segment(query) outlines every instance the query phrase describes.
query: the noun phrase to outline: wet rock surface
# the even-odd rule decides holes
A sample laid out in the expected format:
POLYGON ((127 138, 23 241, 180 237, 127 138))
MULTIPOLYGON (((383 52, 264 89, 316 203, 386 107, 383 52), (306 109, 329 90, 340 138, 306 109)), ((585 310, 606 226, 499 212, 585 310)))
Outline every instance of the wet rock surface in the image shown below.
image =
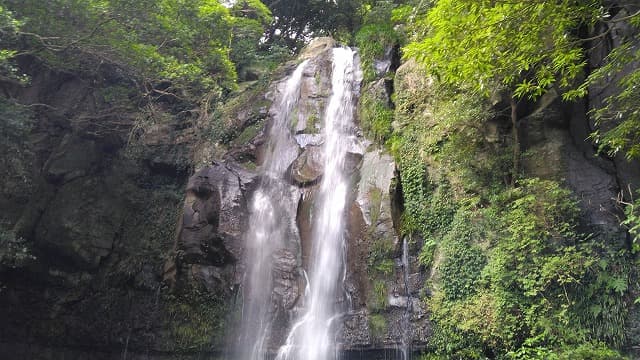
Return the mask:
MULTIPOLYGON (((425 344, 431 329, 423 305, 417 296, 422 285, 415 253, 411 257, 411 270, 395 265, 391 275, 384 280, 388 301, 384 307, 375 311, 376 316, 382 316, 387 325, 383 333, 370 327, 373 301, 371 293, 373 286, 370 276, 369 259, 372 249, 380 242, 389 242, 394 249, 391 261, 398 263, 402 255, 401 244, 396 234, 398 206, 395 163, 391 156, 375 148, 367 150, 369 142, 360 135, 352 137, 343 171, 350 176, 353 187, 350 197, 347 238, 348 256, 346 287, 349 301, 345 303, 344 325, 339 331, 338 341, 345 351, 368 349, 393 348, 405 341, 408 315, 410 320, 414 342, 418 347, 425 344), (411 272, 412 282, 408 287, 404 280, 405 271, 411 272)), ((301 94, 291 122, 291 131, 295 135, 284 151, 288 159, 292 153, 288 173, 293 187, 283 190, 277 213, 288 213, 294 227, 287 243, 273 254, 272 289, 270 300, 272 327, 267 340, 267 348, 274 353, 284 342, 293 321, 304 305, 303 296, 307 280, 301 274, 309 268, 314 216, 314 200, 323 171, 321 146, 324 142, 321 125, 330 91, 331 60, 330 51, 334 43, 323 40, 311 44, 301 57, 309 60, 302 77, 301 94)), ((247 229, 249 216, 247 207, 259 183, 259 169, 248 171, 227 156, 225 164, 215 163, 200 170, 189 180, 177 250, 185 255, 177 261, 200 262, 207 258, 206 249, 219 249, 207 244, 223 239, 224 248, 234 266, 235 276, 226 280, 229 287, 241 287, 243 275, 249 265, 245 263, 246 248, 243 230, 247 229), (237 174, 230 169, 236 169, 241 172, 237 174)), ((283 87, 275 82, 267 96, 274 101, 283 87)), ((277 108, 271 108, 267 113, 266 126, 267 130, 271 120, 278 116, 277 108)), ((381 96, 388 96, 388 87, 381 81, 380 86, 381 96)), ((211 274, 220 279, 220 270, 211 274)), ((209 262, 209 266, 229 266, 209 262)), ((353 128, 353 134, 361 134, 360 130, 353 128)), ((260 137, 268 132, 263 130, 260 137)))
POLYGON ((314 146, 306 146, 301 154, 291 165, 291 176, 295 184, 301 186, 310 185, 317 182, 322 175, 323 171, 323 157, 321 148, 314 146))
MULTIPOLYGON (((249 202, 260 182, 259 168, 265 149, 265 129, 273 117, 263 93, 248 105, 226 114, 242 134, 247 127, 257 125, 257 131, 243 133, 249 138, 224 150, 198 139, 202 127, 193 116, 154 125, 140 138, 146 149, 132 155, 125 150, 126 136, 81 136, 81 124, 69 121, 70 108, 90 113, 98 109, 85 97, 90 90, 87 80, 70 77, 56 93, 43 91, 62 76, 42 71, 29 89, 9 89, 12 96, 69 110, 46 113, 29 139, 33 150, 22 168, 29 169, 28 177, 4 178, 3 187, 15 195, 2 195, 0 221, 23 237, 36 258, 23 267, 0 270, 0 315, 5 325, 0 330, 0 359, 123 359, 169 359, 179 352, 184 359, 218 356, 227 339, 214 338, 220 331, 235 336, 225 317, 241 307, 241 286, 247 266, 244 258, 249 202), (193 164, 198 170, 187 178, 193 164), (213 328, 214 324, 225 324, 223 328, 213 328)), ((353 185, 348 202, 346 299, 337 299, 346 309, 338 340, 348 358, 382 358, 394 352, 409 331, 415 350, 426 344, 432 331, 427 308, 420 298, 426 277, 418 262, 419 245, 408 246, 408 267, 403 264, 402 239, 397 236, 399 205, 395 164, 392 158, 359 135, 355 137, 345 167, 353 185), (373 294, 370 257, 381 241, 390 245, 391 272, 378 280, 382 285, 382 306, 373 294)), ((284 190, 281 205, 289 215, 290 242, 274 254, 272 305, 274 329, 268 343, 273 352, 283 343, 294 316, 300 309, 306 283, 301 271, 309 267, 315 193, 323 171, 318 149, 324 142, 320 128, 330 90, 331 62, 328 53, 336 42, 325 38, 306 49, 301 57, 311 60, 304 73, 301 100, 290 128, 295 135, 289 145, 291 182, 284 190)), ((562 178, 580 196, 586 222, 619 237, 614 199, 621 187, 636 180, 638 168, 597 158, 584 140, 592 127, 582 109, 569 109, 554 99, 545 99, 524 122, 526 147, 537 155, 523 163, 529 173, 542 178, 562 178), (549 163, 560 164, 560 171, 548 171, 549 163)), ((382 78, 369 89, 389 102, 392 87, 382 78)), ((377 64, 379 75, 395 69, 391 53, 377 64)), ((423 86, 420 79, 408 79, 404 86, 423 86)), ((497 129, 487 129, 488 138, 499 133, 497 129)), ((279 90, 275 82, 267 99, 279 90)), ((293 63, 282 72, 292 72, 293 63)))

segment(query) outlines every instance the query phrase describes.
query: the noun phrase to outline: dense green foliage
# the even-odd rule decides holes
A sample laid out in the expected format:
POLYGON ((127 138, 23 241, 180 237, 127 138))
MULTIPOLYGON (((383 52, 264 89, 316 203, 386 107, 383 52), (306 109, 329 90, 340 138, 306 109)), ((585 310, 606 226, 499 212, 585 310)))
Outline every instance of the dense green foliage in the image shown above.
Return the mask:
MULTIPOLYGON (((20 77, 17 73, 17 69, 14 64, 11 63, 11 59, 15 57, 17 51, 8 49, 0 48, 0 76, 5 79, 11 79, 15 80, 20 77)), ((18 30, 21 24, 18 20, 15 19, 12 13, 5 8, 4 8, 0 2, 0 35, 4 38, 13 36, 18 30)))
POLYGON ((580 27, 596 20, 602 10, 591 3, 562 2, 459 2, 437 1, 430 11, 415 7, 401 7, 393 14, 418 21, 408 27, 412 41, 404 53, 419 59, 421 67, 409 61, 396 75, 394 129, 385 139, 399 161, 404 202, 402 231, 422 241, 421 263, 433 270, 428 283, 430 294, 426 300, 435 324, 435 333, 426 359, 487 359, 623 359, 616 350, 625 346, 625 320, 633 303, 630 294, 633 260, 623 241, 581 232, 581 213, 572 193, 557 181, 528 178, 525 172, 513 173, 512 147, 500 137, 500 124, 508 115, 493 107, 488 96, 505 92, 510 97, 539 97, 552 86, 571 91, 583 70, 585 55, 576 35, 580 27))
MULTIPOLYGON (((621 90, 606 98, 602 107, 596 108, 592 113, 595 119, 597 128, 591 135, 592 139, 598 144, 599 151, 607 153, 612 156, 621 153, 628 159, 640 159, 640 112, 638 106, 640 99, 637 89, 640 85, 640 69, 631 66, 640 62, 640 50, 629 40, 613 50, 605 59, 606 63, 591 73, 587 80, 574 94, 585 94, 589 86, 600 89, 605 88, 611 80, 615 79, 614 83, 621 90)), ((640 17, 636 17, 634 24, 640 25, 640 17)))
MULTIPOLYGON (((397 119, 419 119, 425 127, 412 127, 410 122, 405 129, 411 135, 400 134, 398 143, 405 202, 404 231, 419 234, 424 240, 420 260, 435 271, 429 283, 432 294, 427 300, 436 327, 431 351, 445 358, 483 359, 489 358, 533 359, 582 357, 598 359, 618 358, 607 346, 617 348, 624 344, 624 323, 630 304, 627 295, 630 272, 629 254, 616 241, 602 247, 603 238, 594 238, 578 231, 580 211, 570 192, 555 181, 536 179, 521 179, 514 189, 500 178, 508 161, 508 148, 494 148, 474 125, 484 114, 477 111, 479 104, 470 93, 452 94, 436 83, 424 91, 431 93, 430 109, 417 114, 408 112, 420 103, 419 96, 398 97, 396 113, 397 119), (458 99, 455 113, 448 110, 447 92, 449 98, 458 99), (415 172, 420 163, 425 170, 415 172), (499 155, 507 151, 506 158, 499 155)), ((399 75, 404 83, 410 76, 404 73, 399 75)))
MULTIPOLYGON (((621 19, 610 19, 610 11, 618 11, 624 15, 628 12, 609 9, 600 1, 541 1, 537 2, 515 1, 455 1, 439 0, 424 14, 415 18, 416 12, 404 12, 405 19, 411 18, 412 41, 405 49, 405 56, 417 59, 441 82, 477 91, 486 96, 503 94, 510 98, 513 133, 512 182, 520 175, 520 148, 518 106, 523 98, 535 99, 552 88, 560 89, 566 99, 585 95, 589 86, 611 78, 612 74, 637 61, 637 50, 632 38, 622 39, 624 43, 607 57, 605 65, 596 70, 584 84, 578 84, 584 73, 588 55, 585 49, 590 41, 601 41, 621 19), (609 30, 592 38, 579 36, 599 22, 608 23, 609 30)), ((594 116, 599 127, 592 135, 602 150, 613 154, 623 150, 628 158, 636 158, 639 129, 637 115, 637 91, 634 90, 639 78, 637 71, 632 71, 618 80, 619 91, 606 99, 603 107, 594 110, 594 116)), ((623 17, 636 26, 638 12, 623 17)), ((638 11, 631 5, 629 12, 638 11)))
POLYGON ((352 33, 360 26, 360 8, 363 0, 338 0, 334 1, 316 0, 265 0, 264 2, 271 10, 274 16, 274 21, 266 33, 267 44, 278 44, 286 46, 292 49, 300 49, 312 36, 332 36, 348 43, 352 33))
POLYGON ((188 92, 195 97, 206 91, 232 89, 237 77, 236 66, 245 67, 257 47, 264 28, 271 20, 270 11, 259 1, 238 1, 230 10, 215 0, 141 1, 134 2, 117 0, 103 1, 92 1, 54 0, 46 2, 5 0, 1 4, 3 36, 1 44, 4 56, 26 54, 37 56, 56 68, 92 74, 98 72, 101 66, 114 66, 140 82, 140 86, 148 91, 188 92), (169 81, 170 85, 157 89, 160 81, 169 81), (6 20, 11 13, 18 22, 6 20), (239 54, 246 54, 248 58, 242 58, 239 54), (50 16, 53 10, 58 16, 50 16))
POLYGON ((480 91, 488 93, 494 90, 497 84, 501 84, 516 96, 538 96, 554 85, 567 88, 581 72, 584 66, 584 56, 580 43, 573 34, 582 25, 589 25, 595 22, 600 14, 599 1, 457 1, 441 0, 415 25, 425 30, 425 35, 418 38, 406 47, 406 56, 417 58, 444 83, 467 84, 480 91))
POLYGON ((398 44, 400 40, 398 33, 393 28, 391 17, 395 5, 390 1, 378 1, 373 5, 367 5, 363 6, 363 25, 358 31, 355 36, 355 43, 359 50, 362 61, 362 67, 365 81, 371 81, 375 79, 376 73, 374 66, 374 60, 383 58, 390 55, 384 52, 393 50, 393 46, 398 44))

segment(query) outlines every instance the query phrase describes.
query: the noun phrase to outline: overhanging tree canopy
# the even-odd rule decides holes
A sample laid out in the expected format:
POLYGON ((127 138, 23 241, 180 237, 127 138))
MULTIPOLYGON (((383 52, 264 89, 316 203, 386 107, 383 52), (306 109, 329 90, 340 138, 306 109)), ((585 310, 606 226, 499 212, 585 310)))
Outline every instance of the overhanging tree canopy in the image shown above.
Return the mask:
POLYGON ((586 65, 582 44, 576 32, 581 26, 590 26, 603 16, 598 0, 576 1, 565 0, 561 1, 463 0, 440 0, 417 24, 426 35, 409 44, 405 50, 406 56, 416 58, 444 82, 459 85, 465 85, 488 94, 499 83, 517 97, 529 96, 537 97, 552 86, 569 87, 586 65))
POLYGON ((1 56, 27 53, 42 59, 58 68, 87 72, 95 71, 101 64, 113 65, 131 76, 149 84, 165 81, 170 81, 174 87, 197 94, 217 89, 230 89, 234 87, 237 75, 231 55, 234 46, 248 46, 245 41, 252 41, 255 48, 265 26, 271 21, 270 12, 259 0, 238 1, 231 9, 224 6, 217 0, 45 0, 1 0, 0 5, 0 19, 18 19, 16 24, 6 20, 0 20, 3 35, 0 41, 1 56), (234 33, 251 34, 240 42, 234 33))

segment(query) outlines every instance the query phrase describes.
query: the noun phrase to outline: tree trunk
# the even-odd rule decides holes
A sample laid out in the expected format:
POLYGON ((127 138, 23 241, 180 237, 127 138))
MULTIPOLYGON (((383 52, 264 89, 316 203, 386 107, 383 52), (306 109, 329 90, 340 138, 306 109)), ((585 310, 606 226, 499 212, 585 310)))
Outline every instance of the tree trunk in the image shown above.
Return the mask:
POLYGON ((518 104, 515 98, 512 95, 510 100, 511 110, 511 121, 512 125, 513 145, 513 159, 512 157, 513 164, 511 180, 511 186, 514 187, 520 172, 520 156, 521 150, 519 129, 518 118, 517 110, 518 104))

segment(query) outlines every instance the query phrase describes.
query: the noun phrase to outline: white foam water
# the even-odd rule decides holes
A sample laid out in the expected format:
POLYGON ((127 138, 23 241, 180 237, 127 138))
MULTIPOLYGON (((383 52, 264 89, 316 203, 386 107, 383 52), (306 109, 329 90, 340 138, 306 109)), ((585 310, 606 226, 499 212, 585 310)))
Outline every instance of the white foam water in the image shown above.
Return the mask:
POLYGON ((276 360, 321 360, 336 359, 339 351, 335 339, 337 326, 345 309, 341 309, 339 298, 343 298, 342 293, 345 270, 345 246, 346 203, 350 188, 349 180, 344 171, 347 152, 351 146, 353 134, 354 100, 358 90, 359 72, 356 53, 349 48, 334 48, 333 53, 332 80, 332 93, 325 113, 323 153, 324 161, 324 172, 320 185, 313 214, 312 250, 310 259, 308 293, 304 299, 304 308, 290 331, 285 344, 278 351, 276 360))
POLYGON ((243 302, 241 331, 237 352, 241 359, 262 360, 267 358, 265 347, 269 337, 272 322, 270 308, 271 304, 273 255, 276 250, 283 248, 289 234, 289 224, 285 219, 289 216, 281 203, 283 199, 291 196, 290 186, 285 180, 286 169, 296 157, 298 148, 289 144, 294 143, 290 128, 291 115, 299 100, 303 73, 307 60, 299 65, 286 82, 279 97, 270 110, 273 117, 273 121, 269 130, 268 142, 264 160, 261 170, 261 181, 250 202, 249 228, 246 235, 246 262, 248 267, 243 286, 243 302))

